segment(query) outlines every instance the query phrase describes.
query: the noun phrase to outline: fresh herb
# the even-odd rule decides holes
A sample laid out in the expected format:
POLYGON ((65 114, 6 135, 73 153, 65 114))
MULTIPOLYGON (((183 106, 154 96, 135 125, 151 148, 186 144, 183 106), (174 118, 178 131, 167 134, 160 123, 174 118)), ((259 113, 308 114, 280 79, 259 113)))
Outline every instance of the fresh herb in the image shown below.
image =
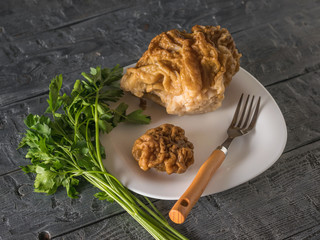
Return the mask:
POLYGON ((142 110, 137 110, 128 114, 127 111, 128 105, 122 102, 114 108, 110 107, 110 102, 117 102, 123 94, 119 86, 119 80, 122 75, 122 68, 117 66, 111 69, 91 68, 90 73, 81 73, 85 80, 77 80, 70 95, 60 94, 63 80, 61 75, 52 79, 49 89, 49 93, 47 115, 38 116, 30 114, 25 120, 27 128, 25 135, 21 141, 19 147, 28 146, 28 151, 26 157, 31 160, 31 164, 21 168, 27 173, 31 172, 36 174, 34 185, 35 191, 50 194, 55 193, 60 186, 65 187, 69 197, 77 198, 78 193, 75 187, 79 184, 78 177, 82 177, 100 190, 95 197, 101 200, 116 201, 156 239, 187 239, 170 226, 166 220, 150 201, 146 199, 150 208, 124 186, 105 169, 102 160, 106 157, 103 146, 101 145, 99 137, 101 133, 108 133, 121 122, 141 123, 146 124, 150 122, 150 118, 142 114, 142 110))

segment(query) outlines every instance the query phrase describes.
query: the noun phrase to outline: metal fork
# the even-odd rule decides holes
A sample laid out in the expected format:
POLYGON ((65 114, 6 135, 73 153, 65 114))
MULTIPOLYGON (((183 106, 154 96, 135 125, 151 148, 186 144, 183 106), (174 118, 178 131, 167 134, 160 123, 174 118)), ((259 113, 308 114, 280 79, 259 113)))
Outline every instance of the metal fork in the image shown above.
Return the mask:
POLYGON ((180 224, 184 222, 187 216, 202 194, 213 175, 220 166, 224 160, 228 151, 230 145, 234 138, 244 135, 251 131, 255 126, 258 116, 261 98, 259 98, 255 107, 253 111, 254 95, 251 99, 249 94, 247 98, 243 107, 241 107, 243 99, 243 93, 240 98, 231 123, 227 131, 228 136, 226 140, 216 149, 212 153, 209 157, 200 168, 196 176, 191 184, 185 192, 179 199, 172 208, 169 213, 169 216, 172 221, 178 224, 180 224), (249 100, 250 101, 250 105, 248 109, 249 100))

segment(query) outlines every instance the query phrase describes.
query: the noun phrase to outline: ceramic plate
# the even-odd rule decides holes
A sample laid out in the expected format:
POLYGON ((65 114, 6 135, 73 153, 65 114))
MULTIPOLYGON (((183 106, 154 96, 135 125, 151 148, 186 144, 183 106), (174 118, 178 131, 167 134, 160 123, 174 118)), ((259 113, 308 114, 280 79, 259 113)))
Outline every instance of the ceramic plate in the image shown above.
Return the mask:
MULTIPOLYGON (((202 196, 216 193, 229 189, 245 182, 257 176, 273 165, 283 152, 286 143, 287 135, 286 125, 282 113, 273 98, 263 86, 248 72, 241 68, 234 78, 225 93, 225 98, 221 107, 213 112, 199 115, 177 116, 168 115, 164 108, 148 100, 145 113, 152 117, 152 122, 148 125, 121 124, 108 135, 103 135, 101 139, 107 154, 107 158, 104 162, 106 169, 130 189, 135 192, 149 197, 168 200, 175 200, 179 198, 191 183, 201 165, 216 147, 226 139, 226 131, 230 123, 241 93, 251 94, 262 97, 262 103, 260 113, 254 130, 247 135, 235 139, 229 149, 228 155, 209 183, 202 196), (185 131, 188 138, 194 145, 194 153, 195 161, 185 173, 168 175, 163 172, 159 172, 153 169, 146 172, 140 169, 137 162, 132 157, 131 150, 135 140, 148 130, 165 123, 170 123, 182 127, 185 131)), ((124 96, 123 101, 130 103, 130 110, 139 108, 139 99, 128 94, 124 96)))

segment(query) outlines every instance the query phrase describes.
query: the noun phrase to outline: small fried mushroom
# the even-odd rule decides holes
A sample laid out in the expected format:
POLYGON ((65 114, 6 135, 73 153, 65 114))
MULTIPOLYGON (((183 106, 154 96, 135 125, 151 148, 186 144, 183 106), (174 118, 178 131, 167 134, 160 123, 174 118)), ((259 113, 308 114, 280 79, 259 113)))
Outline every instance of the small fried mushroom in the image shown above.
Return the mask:
POLYGON ((132 149, 132 153, 135 160, 138 161, 140 168, 145 171, 149 170, 151 168, 155 168, 160 171, 165 171, 169 174, 176 173, 184 173, 190 165, 194 163, 193 145, 187 138, 183 129, 177 126, 170 124, 164 124, 160 126, 149 130, 146 133, 136 140, 132 149))

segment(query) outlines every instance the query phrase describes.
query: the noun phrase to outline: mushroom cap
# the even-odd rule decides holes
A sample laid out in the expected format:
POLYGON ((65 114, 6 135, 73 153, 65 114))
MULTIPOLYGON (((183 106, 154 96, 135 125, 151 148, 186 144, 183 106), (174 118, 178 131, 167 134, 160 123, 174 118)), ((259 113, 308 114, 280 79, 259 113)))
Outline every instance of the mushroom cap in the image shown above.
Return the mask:
POLYGON ((165 171, 169 174, 176 173, 184 173, 190 165, 194 163, 193 145, 187 138, 183 129, 177 126, 170 124, 164 124, 158 127, 150 129, 144 134, 136 140, 132 149, 132 154, 135 160, 138 161, 140 168, 145 171, 149 170, 151 168, 155 168, 160 171, 165 171))
POLYGON ((212 111, 220 107, 224 97, 225 88, 230 82, 234 74, 239 70, 241 53, 240 55, 228 30, 219 26, 203 26, 197 25, 192 28, 191 33, 174 29, 160 34, 152 40, 147 50, 139 60, 135 67, 127 69, 126 73, 121 80, 121 86, 123 90, 129 91, 138 97, 146 97, 166 107, 166 113, 180 115, 202 113, 212 111))

